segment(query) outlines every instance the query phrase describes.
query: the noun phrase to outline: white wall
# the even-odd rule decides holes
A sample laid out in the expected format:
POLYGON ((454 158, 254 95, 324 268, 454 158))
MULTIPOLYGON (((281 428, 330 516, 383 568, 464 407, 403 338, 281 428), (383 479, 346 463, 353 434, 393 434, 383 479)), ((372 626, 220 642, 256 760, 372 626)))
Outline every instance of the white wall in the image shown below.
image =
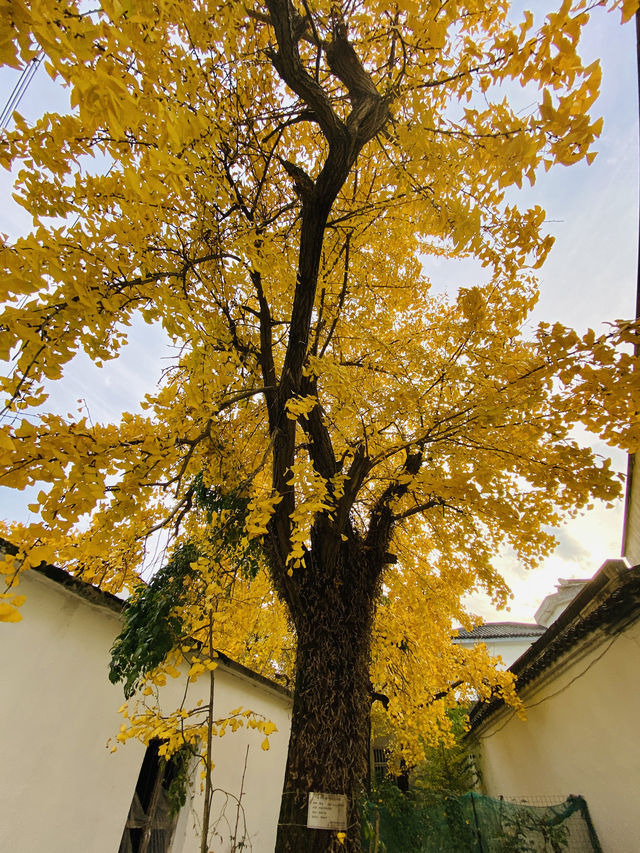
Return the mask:
POLYGON ((471 648, 481 643, 485 645, 489 654, 494 657, 501 656, 503 665, 501 668, 505 669, 511 666, 511 664, 521 656, 538 637, 525 637, 523 638, 494 638, 483 640, 456 640, 457 643, 467 648, 471 648))
MULTIPOLYGON (((95 605, 35 572, 24 573, 19 590, 27 596, 22 623, 0 623, 1 674, 0 685, 0 850, 9 853, 117 853, 144 751, 144 745, 131 741, 112 755, 106 747, 107 739, 117 734, 122 720, 117 710, 123 701, 122 688, 107 681, 109 650, 120 628, 119 615, 95 605)), ((267 753, 259 748, 263 737, 252 731, 227 734, 215 744, 214 786, 239 796, 246 749, 249 745, 243 800, 253 853, 272 853, 288 742, 290 701, 280 693, 221 665, 216 671, 216 716, 222 716, 239 705, 263 714, 277 725, 279 731, 270 736, 271 748, 267 753)), ((174 841, 174 853, 195 853, 199 848, 194 826, 200 826, 199 792, 181 817, 174 841)), ((216 839, 215 850, 225 853, 229 846, 216 839)), ((168 694, 180 688, 169 678, 168 694)))
MULTIPOLYGON (((287 697, 270 690, 265 690, 241 675, 220 665, 215 672, 215 716, 223 716, 239 706, 261 713, 276 724, 278 731, 269 737, 270 749, 267 753, 260 748, 265 736, 253 730, 242 729, 215 740, 213 744, 213 758, 215 767, 212 777, 213 786, 218 792, 214 795, 211 822, 215 828, 210 838, 211 848, 218 853, 226 853, 231 850, 237 819, 239 830, 237 837, 239 842, 243 837, 243 820, 246 820, 248 846, 241 849, 255 853, 272 853, 275 847, 278 816, 285 769, 290 723, 291 702, 287 697), (238 798, 242 807, 238 810, 238 798)), ((195 796, 187 803, 188 815, 179 822, 171 853, 194 853, 199 850, 199 844, 203 797, 200 792, 199 774, 195 787, 195 796)))
POLYGON ((580 658, 562 662, 537 685, 525 687, 522 694, 529 718, 524 723, 506 709, 493 715, 477 732, 483 791, 492 796, 583 795, 587 801, 595 828, 605 853, 636 853, 640 848, 640 739, 638 735, 640 698, 640 622, 636 623, 623 633, 614 636, 602 635, 592 639, 580 658))

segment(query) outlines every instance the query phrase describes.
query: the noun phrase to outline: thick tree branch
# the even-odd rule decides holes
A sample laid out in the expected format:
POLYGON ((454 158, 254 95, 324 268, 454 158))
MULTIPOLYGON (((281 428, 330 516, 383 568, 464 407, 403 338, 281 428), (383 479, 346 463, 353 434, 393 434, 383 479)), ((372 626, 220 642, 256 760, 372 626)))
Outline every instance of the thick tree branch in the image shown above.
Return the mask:
POLYGON ((423 454, 422 450, 412 452, 408 449, 405 461, 400 474, 380 495, 372 511, 366 541, 367 547, 378 553, 387 549, 393 528, 395 518, 391 510, 391 503, 407 494, 411 479, 417 474, 421 467, 423 459, 423 454))
POLYGON ((430 509, 437 507, 448 508, 460 514, 464 514, 460 508, 452 506, 443 499, 438 497, 417 505, 405 511, 393 515, 393 523, 410 517, 414 515, 428 511, 430 509))
POLYGON ((284 81, 304 102, 314 113, 323 132, 330 142, 344 134, 344 125, 332 108, 329 98, 321 86, 306 71, 301 61, 298 49, 298 41, 304 30, 296 29, 296 23, 301 18, 295 12, 289 0, 265 0, 270 14, 270 22, 274 30, 279 50, 271 50, 269 55, 274 66, 284 81))
POLYGON ((258 358, 262 372, 269 419, 270 430, 272 434, 277 425, 277 378, 273 354, 273 346, 271 334, 272 320, 269 305, 264 293, 261 274, 254 269, 250 275, 257 295, 259 308, 260 346, 258 358))
MULTIPOLYGON (((363 146, 380 131, 389 117, 388 108, 348 41, 345 25, 340 21, 334 28, 333 43, 324 47, 331 53, 329 64, 332 71, 347 87, 353 108, 345 125, 334 113, 327 93, 305 70, 298 51, 298 42, 307 26, 288 0, 266 0, 278 47, 269 54, 274 66, 284 81, 314 114, 329 144, 328 155, 315 181, 294 164, 282 163, 296 182, 296 189, 302 200, 299 258, 286 353, 284 359, 277 402, 271 422, 274 441, 273 468, 273 488, 281 496, 270 525, 280 557, 287 554, 290 546, 291 516, 295 508, 295 492, 288 475, 295 456, 296 423, 287 417, 287 403, 293 395, 302 393, 303 369, 309 351, 311 324, 326 225, 332 206, 363 146)), ((306 419, 316 466, 330 477, 335 470, 335 458, 319 408, 306 419)), ((343 494, 342 524, 346 523, 349 509, 365 475, 368 461, 363 451, 353 460, 350 483, 354 491, 343 494)))
POLYGON ((323 356, 333 337, 342 309, 348 288, 349 272, 350 244, 351 232, 348 232, 345 241, 345 256, 343 282, 339 296, 336 311, 326 338, 321 348, 320 355, 323 356))
POLYGON ((375 85, 369 74, 364 69, 355 51, 347 39, 347 29, 344 21, 339 20, 334 24, 332 41, 325 43, 325 50, 329 66, 333 74, 341 80, 347 88, 351 102, 355 105, 365 98, 380 99, 379 94, 375 85))
MULTIPOLYGON (((332 478, 337 472, 336 458, 329 431, 325 423, 320 405, 316 405, 307 415, 301 418, 301 424, 310 440, 309 450, 311 459, 315 469, 325 480, 332 478)), ((301 387, 301 392, 303 396, 317 395, 317 380, 304 377, 301 387)))
POLYGON ((335 514, 335 526, 338 531, 342 532, 346 527, 350 512, 359 491, 372 466, 371 461, 366 452, 365 447, 362 443, 357 448, 350 466, 346 481, 344 485, 343 496, 338 502, 335 514))

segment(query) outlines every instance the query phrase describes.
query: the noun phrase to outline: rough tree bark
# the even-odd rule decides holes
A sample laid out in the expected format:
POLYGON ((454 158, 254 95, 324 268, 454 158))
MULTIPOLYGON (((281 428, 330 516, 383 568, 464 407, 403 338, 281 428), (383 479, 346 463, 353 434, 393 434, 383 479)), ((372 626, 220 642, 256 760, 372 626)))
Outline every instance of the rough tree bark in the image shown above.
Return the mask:
POLYGON ((300 590, 305 609, 293 614, 298 638, 296 679, 291 734, 276 849, 277 853, 325 853, 332 850, 360 851, 360 802, 366 779, 371 690, 369 676, 371 632, 379 572, 365 557, 364 548, 344 548, 333 567, 317 565, 310 554, 300 590), (309 791, 346 795, 348 804, 348 827, 346 840, 341 845, 334 831, 306 829, 309 791))

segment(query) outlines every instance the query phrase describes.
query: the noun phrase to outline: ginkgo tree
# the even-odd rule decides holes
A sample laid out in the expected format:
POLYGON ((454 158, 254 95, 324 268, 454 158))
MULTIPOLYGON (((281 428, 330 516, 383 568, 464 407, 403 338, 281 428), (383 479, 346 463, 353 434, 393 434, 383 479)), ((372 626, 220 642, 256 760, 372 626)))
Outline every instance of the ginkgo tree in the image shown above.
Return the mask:
MULTIPOLYGON (((16 198, 34 218, 32 233, 2 246, 2 356, 10 365, 2 385, 9 421, 0 435, 4 459, 0 483, 17 488, 40 483, 38 521, 7 532, 21 547, 20 559, 2 564, 8 582, 1 617, 18 620, 17 571, 49 559, 110 589, 136 588, 147 537, 164 530, 179 542, 193 541, 195 484, 246 500, 243 538, 260 541, 273 589, 286 609, 296 641, 294 707, 277 851, 359 850, 358 800, 366 771, 372 690, 387 696, 389 717, 405 726, 408 755, 419 751, 418 727, 436 736, 451 697, 511 689, 480 653, 466 657, 447 642, 452 618, 464 618, 460 596, 479 587, 503 602, 508 589, 493 565, 500 548, 509 545, 528 567, 553 548, 549 527, 600 498, 609 502, 621 489, 608 464, 574 439, 570 429, 578 422, 630 449, 638 439, 632 324, 613 326, 609 335, 579 337, 558 324, 524 336, 525 321, 537 298, 535 273, 552 247, 540 206, 521 211, 506 192, 546 168, 592 158, 602 121, 589 118, 601 77, 598 63, 584 67, 577 46, 591 9, 585 0, 565 1, 538 23, 528 11, 513 23, 507 1, 251 0, 244 4, 215 0, 103 0, 92 9, 72 0, 4 0, 1 58, 17 68, 43 51, 47 70, 69 87, 71 112, 45 115, 31 127, 19 114, 1 142, 2 164, 17 171, 16 198), (51 413, 28 418, 81 349, 98 365, 118 355, 134 316, 161 325, 179 352, 139 414, 106 425, 51 413), (473 256, 484 267, 484 280, 448 299, 431 286, 432 260, 473 256), (345 794, 350 818, 343 833, 306 829, 308 793, 345 794)), ((631 18, 637 4, 624 0, 621 17, 631 18)))

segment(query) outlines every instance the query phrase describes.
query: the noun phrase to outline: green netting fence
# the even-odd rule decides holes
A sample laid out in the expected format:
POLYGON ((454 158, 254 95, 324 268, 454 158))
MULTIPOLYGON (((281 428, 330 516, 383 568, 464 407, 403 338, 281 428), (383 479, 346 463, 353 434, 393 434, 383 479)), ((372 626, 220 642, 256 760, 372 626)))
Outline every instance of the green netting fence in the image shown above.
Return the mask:
POLYGON ((492 798, 473 793, 462 795, 389 795, 388 790, 380 802, 367 802, 364 810, 363 833, 363 850, 369 853, 603 853, 593 828, 585 800, 579 796, 570 796, 563 802, 553 805, 539 805, 492 798))

